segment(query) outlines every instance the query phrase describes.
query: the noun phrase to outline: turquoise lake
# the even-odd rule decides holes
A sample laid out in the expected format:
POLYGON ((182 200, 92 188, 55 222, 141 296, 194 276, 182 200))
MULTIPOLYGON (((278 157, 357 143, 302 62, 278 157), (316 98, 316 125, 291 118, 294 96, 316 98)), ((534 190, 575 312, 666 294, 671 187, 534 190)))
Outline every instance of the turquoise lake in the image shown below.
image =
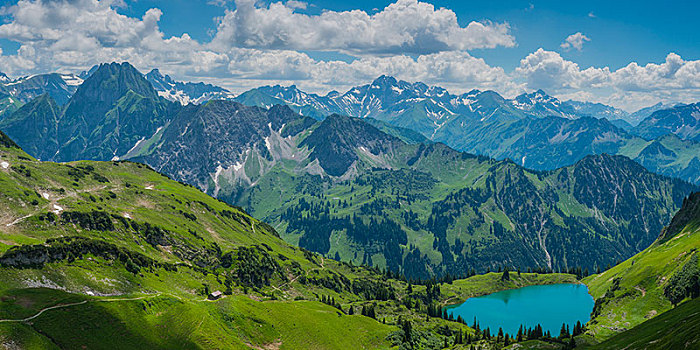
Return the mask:
POLYGON ((490 328, 491 334, 497 334, 498 328, 502 327, 504 332, 512 335, 516 334, 521 324, 526 328, 540 324, 545 332, 549 330, 553 336, 558 336, 563 322, 570 326, 570 330, 578 320, 584 325, 590 318, 590 314, 594 305, 594 300, 588 292, 587 286, 580 284, 556 284, 532 286, 499 292, 479 297, 470 298, 461 304, 448 307, 446 312, 453 313, 455 320, 459 315, 471 326, 475 316, 481 329, 490 328))

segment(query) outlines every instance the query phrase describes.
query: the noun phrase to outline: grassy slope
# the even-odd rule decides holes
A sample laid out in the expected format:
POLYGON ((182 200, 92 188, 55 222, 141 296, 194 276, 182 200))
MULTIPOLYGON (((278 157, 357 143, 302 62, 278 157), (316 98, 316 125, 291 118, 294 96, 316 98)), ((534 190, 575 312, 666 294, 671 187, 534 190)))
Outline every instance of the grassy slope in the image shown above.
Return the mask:
MULTIPOLYGON (((321 303, 309 301, 279 301, 259 302, 244 296, 227 297, 217 302, 201 300, 188 300, 165 295, 151 296, 136 300, 125 298, 94 298, 72 295, 49 289, 16 291, 21 295, 30 294, 25 301, 40 294, 44 297, 68 298, 88 300, 87 303, 49 311, 29 323, 0 323, 0 333, 15 341, 28 345, 33 341, 46 343, 46 339, 62 348, 82 346, 92 349, 113 349, 115 338, 121 349, 165 348, 173 349, 208 348, 248 348, 252 346, 281 345, 285 348, 351 348, 350 343, 371 348, 389 348, 385 336, 395 327, 381 324, 374 320, 363 316, 339 316, 339 310, 321 303)), ((6 340, 0 335, 0 341, 6 340)))
MULTIPOLYGON (((44 348, 48 339, 63 347, 83 343, 99 348, 100 344, 90 344, 111 334, 117 335, 125 348, 142 348, 148 345, 171 349, 175 343, 186 347, 247 347, 246 339, 252 344, 284 343, 288 348, 335 347, 343 344, 330 335, 338 330, 366 335, 355 339, 358 344, 368 347, 389 347, 385 335, 395 328, 362 316, 339 318, 336 309, 315 301, 291 301, 296 297, 315 300, 318 293, 331 294, 335 292, 314 285, 302 285, 297 278, 289 284, 281 274, 272 277, 271 285, 247 296, 242 285, 234 285, 234 296, 215 303, 203 302, 203 285, 208 285, 211 290, 224 290, 223 275, 215 270, 208 274, 187 266, 192 263, 172 253, 174 247, 149 245, 137 233, 123 229, 104 231, 85 230, 73 224, 51 224, 38 218, 59 207, 65 211, 82 211, 101 210, 142 223, 147 222, 166 229, 179 241, 196 249, 210 249, 214 243, 225 253, 241 246, 266 245, 276 254, 275 259, 289 276, 300 271, 307 277, 324 277, 331 270, 352 279, 372 276, 368 271, 328 261, 319 265, 318 257, 307 258, 302 251, 286 244, 263 224, 243 214, 251 223, 223 216, 222 211, 239 211, 190 187, 182 185, 135 163, 81 162, 62 164, 35 161, 17 149, 0 148, 0 161, 9 163, 7 168, 0 168, 0 253, 18 245, 41 244, 47 239, 62 236, 78 236, 103 240, 162 262, 180 264, 176 272, 159 268, 145 269, 135 275, 126 271, 120 262, 89 255, 82 259, 44 264, 42 268, 0 268, 0 319, 17 319, 31 316, 46 307, 87 300, 88 303, 47 311, 32 322, 34 326, 13 322, 0 324, 1 333, 22 346, 44 348), (77 179, 68 172, 88 165, 95 169, 77 179), (302 335, 317 329, 317 324, 328 324, 315 338, 308 339, 302 335), (143 300, 101 302, 113 298, 107 295, 143 300), (280 297, 287 301, 260 303, 252 299, 269 299, 280 297), (293 315, 299 320, 293 328, 284 324, 293 315), (246 309, 245 314, 226 316, 227 311, 246 309), (67 319, 81 324, 81 328, 65 327, 67 319), (180 211, 196 215, 196 220, 187 219, 180 211), (258 328, 264 326, 273 331, 261 333, 258 328), (287 313, 287 318, 269 317, 287 313), (59 292, 56 288, 66 289, 72 293, 59 292), (109 182, 97 181, 103 175, 109 182), (107 326, 105 320, 120 327, 107 326)), ((360 300, 357 296, 345 292, 336 293, 341 300, 360 300)))
MULTIPOLYGON (((177 271, 156 267, 143 268, 137 273, 128 272, 121 261, 88 254, 71 261, 64 260, 26 268, 0 267, 0 320, 19 320, 40 314, 29 322, 0 322, 0 343, 17 345, 22 348, 113 348, 115 340, 121 348, 244 348, 248 347, 315 348, 389 348, 399 316, 412 320, 423 344, 441 344, 452 336, 440 335, 450 329, 469 330, 466 326, 436 318, 425 319, 425 304, 420 311, 409 309, 402 302, 406 297, 421 301, 425 294, 425 286, 414 286, 414 293, 407 295, 407 283, 391 279, 386 281, 396 292, 397 300, 381 301, 369 300, 346 289, 335 290, 322 284, 308 283, 310 279, 330 281, 340 276, 352 281, 363 278, 381 282, 382 277, 371 271, 306 253, 281 241, 269 227, 226 204, 214 199, 191 187, 172 181, 142 165, 126 162, 77 162, 62 164, 36 161, 17 148, 0 147, 0 162, 7 162, 7 168, 0 167, 0 255, 22 245, 43 244, 47 239, 65 236, 76 236, 104 241, 163 263, 177 264, 177 271), (225 290, 227 270, 218 265, 195 268, 192 260, 177 254, 178 245, 150 245, 139 232, 121 226, 115 218, 115 230, 89 230, 61 220, 52 223, 42 219, 48 212, 89 211, 100 210, 116 216, 161 227, 181 245, 197 250, 201 256, 209 256, 215 244, 223 252, 237 251, 242 246, 268 247, 282 271, 271 276, 270 283, 258 288, 249 288, 234 280, 232 294, 216 302, 205 301, 205 286, 212 290, 225 290), (364 305, 377 304, 378 320, 386 320, 387 324, 359 315, 350 316, 319 302, 320 295, 333 296, 345 311, 351 306, 358 311, 364 305), (240 213, 238 219, 222 215, 225 210, 240 213), (186 218, 184 213, 195 215, 195 220, 186 218)), ((493 273, 443 285, 438 301, 444 304, 504 289, 534 284, 573 281, 570 275, 524 275, 508 283, 501 283, 499 274, 493 273)))
POLYGON ((700 348, 700 306, 700 299, 692 299, 658 316, 644 322, 629 330, 616 335, 591 349, 648 349, 695 349, 700 348))
POLYGON ((619 332, 633 327, 656 315, 671 309, 672 305, 662 293, 667 280, 686 263, 691 256, 700 246, 700 233, 697 220, 687 225, 682 231, 669 240, 662 243, 658 241, 648 248, 638 254, 601 274, 588 277, 583 281, 589 286, 591 295, 596 299, 606 296, 613 299, 604 305, 600 314, 588 326, 589 333, 600 340, 606 339, 619 332), (615 278, 619 278, 619 288, 614 291, 609 291, 615 278))

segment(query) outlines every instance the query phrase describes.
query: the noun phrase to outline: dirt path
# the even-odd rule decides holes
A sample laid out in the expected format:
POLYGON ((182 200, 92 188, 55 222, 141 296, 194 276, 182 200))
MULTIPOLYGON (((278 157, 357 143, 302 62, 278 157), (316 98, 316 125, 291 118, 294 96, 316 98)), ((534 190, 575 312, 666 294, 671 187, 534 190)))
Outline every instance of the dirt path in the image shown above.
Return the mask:
MULTIPOLYGON (((297 280, 303 275, 300 274, 288 281, 278 286, 271 286, 273 289, 281 292, 287 294, 285 293, 287 292, 280 289, 284 287, 290 285, 297 280)), ((321 270, 325 269, 325 262, 323 256, 320 256, 321 260, 320 267, 318 268, 314 268, 306 270, 304 274, 305 278, 312 271, 317 270, 321 270)))
POLYGON ((57 305, 50 307, 49 307, 42 309, 36 314, 32 316, 22 319, 0 319, 0 322, 24 322, 29 321, 36 318, 42 314, 46 311, 56 309, 69 307, 84 304, 88 302, 87 300, 83 300, 85 301, 74 303, 57 305))
POLYGON ((31 213, 31 214, 26 215, 22 217, 18 218, 12 222, 6 224, 6 227, 9 227, 14 225, 25 219, 34 215, 35 215, 35 213, 31 213))
POLYGON ((34 319, 38 317, 47 311, 57 309, 70 307, 85 304, 89 302, 109 302, 130 301, 139 300, 159 295, 160 294, 153 294, 153 295, 131 298, 118 298, 106 299, 88 300, 84 300, 80 302, 65 304, 54 305, 54 306, 44 308, 34 315, 21 319, 0 319, 0 323, 5 322, 26 322, 34 319))

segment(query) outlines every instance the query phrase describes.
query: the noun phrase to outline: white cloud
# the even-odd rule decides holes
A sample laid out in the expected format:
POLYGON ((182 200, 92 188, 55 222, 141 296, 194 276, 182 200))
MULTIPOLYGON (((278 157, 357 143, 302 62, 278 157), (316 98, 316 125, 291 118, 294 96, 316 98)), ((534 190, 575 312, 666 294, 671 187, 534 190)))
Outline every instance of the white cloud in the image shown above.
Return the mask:
POLYGON ((300 9, 307 9, 308 5, 309 4, 303 1, 292 0, 288 0, 286 3, 286 6, 291 8, 300 9))
POLYGON ((697 102, 700 98, 700 61, 686 61, 674 53, 670 53, 662 64, 651 63, 641 66, 635 62, 612 72, 608 67, 599 68, 593 67, 582 69, 575 63, 564 59, 558 53, 539 49, 522 60, 513 75, 514 78, 524 80, 528 89, 540 89, 563 96, 587 96, 593 101, 611 104, 617 107, 633 110, 659 102, 697 102))
POLYGON ((502 34, 494 33, 506 46, 513 43, 506 25, 495 25, 473 22, 465 27, 459 27, 454 12, 416 1, 402 0, 371 16, 361 11, 341 12, 325 12, 319 16, 307 16, 294 13, 293 9, 305 6, 300 2, 273 3, 267 8, 255 8, 252 2, 239 2, 237 11, 253 11, 254 15, 228 12, 227 16, 238 16, 246 21, 257 21, 262 34, 251 39, 264 41, 281 34, 268 31, 277 28, 282 32, 294 26, 288 22, 301 17, 306 27, 327 26, 307 34, 308 40, 324 36, 328 46, 334 37, 340 41, 336 48, 366 47, 368 51, 382 51, 384 46, 394 46, 395 53, 378 55, 362 54, 348 62, 337 60, 317 60, 302 52, 284 48, 302 43, 284 42, 260 48, 251 48, 233 43, 221 44, 221 39, 228 35, 230 21, 223 19, 213 43, 199 43, 187 34, 166 38, 157 25, 162 13, 159 9, 150 9, 140 18, 121 15, 115 9, 116 2, 92 0, 58 1, 22 0, 7 10, 12 20, 0 26, 0 37, 21 43, 17 55, 0 56, 3 71, 13 75, 52 71, 79 71, 101 62, 128 61, 142 70, 158 68, 181 79, 208 80, 239 91, 254 84, 286 82, 295 83, 312 91, 321 92, 363 84, 382 74, 394 75, 401 79, 446 85, 458 91, 479 87, 505 92, 513 91, 515 86, 501 67, 490 67, 484 60, 476 58, 457 48, 464 47, 497 45, 488 38, 496 30, 502 30, 502 34), (347 26, 356 26, 362 29, 364 37, 356 40, 353 34, 348 34, 347 26), (427 43, 440 40, 439 49, 427 50, 427 43), (401 52, 404 48, 409 53, 422 50, 430 52, 411 56, 401 52), (409 26, 405 33, 394 26, 409 26), (329 25, 336 19, 342 22, 335 27, 329 25))
POLYGON ((2 56, 3 69, 11 73, 24 73, 32 69, 52 70, 57 69, 83 69, 97 63, 119 60, 127 60, 135 62, 162 62, 167 63, 178 61, 182 64, 190 64, 192 53, 202 50, 201 45, 186 35, 165 39, 158 26, 162 11, 156 8, 147 10, 141 18, 129 17, 118 13, 114 8, 124 6, 122 1, 104 0, 44 1, 21 0, 4 10, 11 16, 11 21, 0 25, 0 37, 20 43, 18 55, 2 56))
POLYGON ((685 61, 678 54, 671 53, 666 56, 665 62, 660 64, 650 63, 644 66, 640 66, 635 61, 616 71, 612 75, 613 83, 620 89, 628 91, 638 91, 643 92, 657 90, 675 90, 700 89, 700 61, 685 61))
POLYGON ((229 1, 230 0, 208 0, 207 3, 207 4, 215 6, 223 7, 227 5, 229 1))
POLYGON ((35 1, 21 0, 16 4, 8 9, 13 18, 12 22, 0 26, 0 37, 23 42, 55 42, 69 35, 78 35, 91 38, 99 42, 102 46, 111 47, 132 47, 148 35, 158 35, 157 24, 162 13, 159 9, 149 9, 141 19, 127 17, 119 14, 114 10, 113 6, 120 3, 112 1, 80 0, 72 1, 35 1))
POLYGON ((221 19, 212 45, 221 50, 233 47, 265 49, 342 51, 358 54, 426 54, 444 51, 463 50, 501 46, 512 47, 515 43, 507 23, 471 22, 466 27, 460 27, 455 12, 444 8, 436 9, 432 4, 409 0, 399 0, 373 15, 360 10, 339 12, 326 10, 319 15, 308 15, 295 12, 292 2, 275 2, 266 7, 258 7, 254 0, 236 0, 236 10, 227 12, 221 19))
POLYGON ((575 48, 576 50, 581 51, 583 47, 584 42, 592 40, 580 32, 577 33, 569 35, 565 40, 560 46, 563 49, 567 50, 571 48, 575 48))
POLYGON ((608 68, 596 68, 592 67, 582 70, 576 63, 563 59, 559 53, 551 51, 547 51, 540 48, 535 52, 530 54, 520 61, 520 66, 515 69, 515 76, 520 77, 525 79, 529 88, 536 89, 543 89, 549 91, 560 91, 570 89, 582 89, 594 87, 599 87, 607 82, 610 78, 610 72, 608 68))
POLYGON ((331 89, 343 90, 359 84, 364 84, 382 74, 392 75, 400 79, 411 81, 421 81, 431 84, 439 84, 457 92, 470 90, 475 87, 486 89, 493 89, 503 93, 512 93, 518 89, 502 68, 489 66, 483 59, 475 58, 464 52, 445 52, 420 56, 413 58, 405 55, 385 56, 380 57, 368 56, 359 58, 351 62, 314 60, 306 54, 295 51, 284 50, 235 49, 229 52, 230 62, 228 66, 228 73, 235 78, 235 84, 245 84, 251 87, 250 82, 267 84, 271 81, 296 84, 300 87, 313 92, 325 92, 331 89))
MULTIPOLYGON (((641 65, 635 62, 613 71, 606 67, 583 68, 556 52, 539 49, 523 58, 515 71, 507 72, 467 53, 469 48, 515 45, 507 25, 484 22, 473 22, 463 27, 458 24, 455 12, 413 0, 400 0, 371 14, 358 10, 346 12, 325 11, 315 17, 294 12, 304 6, 300 1, 277 2, 265 7, 256 7, 251 0, 239 0, 237 11, 228 11, 220 21, 212 42, 199 42, 188 35, 166 37, 158 26, 162 11, 152 8, 139 17, 122 16, 115 9, 123 2, 108 0, 20 0, 15 5, 3 8, 8 20, 0 26, 0 37, 20 43, 17 53, 0 52, 0 70, 12 76, 55 71, 81 71, 101 62, 128 61, 143 71, 158 68, 180 80, 204 81, 224 86, 236 92, 264 84, 295 84, 311 92, 323 93, 333 89, 341 91, 359 84, 364 84, 382 74, 393 75, 400 79, 440 85, 456 93, 474 89, 491 89, 510 97, 525 90, 541 89, 560 97, 576 98, 606 103, 629 110, 659 102, 697 102, 700 98, 700 61, 688 61, 671 52, 663 62, 641 65), (347 60, 317 59, 300 50, 327 50, 349 54, 347 60)), ((577 32, 567 39, 568 48, 578 49, 588 38, 577 32)))

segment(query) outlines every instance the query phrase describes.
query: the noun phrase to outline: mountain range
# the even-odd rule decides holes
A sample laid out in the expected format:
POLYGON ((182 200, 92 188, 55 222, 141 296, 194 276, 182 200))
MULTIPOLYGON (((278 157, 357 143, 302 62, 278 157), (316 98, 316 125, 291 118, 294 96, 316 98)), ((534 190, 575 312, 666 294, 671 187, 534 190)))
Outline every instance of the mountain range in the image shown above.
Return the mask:
POLYGON ((26 103, 39 96, 44 94, 48 94, 61 105, 65 104, 75 91, 79 85, 83 83, 84 79, 84 74, 83 76, 72 74, 49 73, 29 76, 16 79, 9 79, 3 74, 4 79, 0 79, 0 96, 5 97, 11 97, 17 99, 22 103, 26 103))
POLYGON ((419 105, 436 123, 420 121, 419 131, 431 134, 442 127, 441 122, 461 116, 468 116, 473 119, 506 121, 526 117, 540 117, 555 116, 573 119, 584 117, 604 118, 612 121, 621 120, 634 126, 657 110, 674 107, 660 104, 631 113, 603 104, 571 100, 563 101, 551 96, 540 90, 519 95, 512 99, 507 99, 493 91, 473 90, 459 95, 455 95, 440 87, 427 85, 419 82, 411 83, 388 76, 381 76, 369 84, 355 87, 344 93, 333 91, 324 96, 303 92, 294 85, 286 87, 280 86, 265 86, 247 91, 238 96, 236 100, 245 104, 255 104, 268 107, 274 104, 286 104, 300 112, 307 111, 305 115, 322 117, 334 113, 358 117, 373 117, 380 119, 406 121, 406 115, 421 109, 406 108, 410 105, 419 105))
MULTIPOLYGON (((470 91, 472 114, 440 115, 439 100, 408 98, 413 94, 448 94, 443 89, 382 78, 385 88, 368 86, 349 95, 328 94, 337 101, 345 99, 347 112, 319 111, 309 103, 313 98, 287 89, 287 98, 300 102, 252 106, 228 99, 184 104, 165 91, 186 91, 186 86, 161 76, 160 90, 129 63, 100 65, 79 76, 84 80, 63 103, 43 92, 0 118, 0 345, 21 348, 414 348, 465 348, 471 343, 483 348, 502 348, 515 341, 442 313, 444 305, 479 295, 536 284, 585 282, 595 300, 591 321, 566 341, 527 331, 518 341, 530 347, 571 347, 574 343, 602 348, 693 348, 697 343, 697 319, 700 267, 697 254, 700 205, 699 186, 648 170, 657 165, 697 162, 692 124, 698 107, 689 104, 654 112, 631 130, 643 130, 652 136, 638 137, 604 119, 577 114, 586 109, 610 110, 600 106, 560 102, 540 91, 507 100, 492 92, 470 91), (437 141, 437 136, 471 142, 455 133, 461 126, 477 141, 500 152, 497 159, 465 152, 437 141), (426 133, 418 129, 428 105, 443 125, 426 133), (572 164, 558 167, 553 158, 564 158, 572 164), (355 105, 350 96, 371 101, 355 105), (580 148, 582 158, 567 153, 580 148), (396 118, 413 118, 414 124, 396 118)), ((256 89, 244 99, 271 102, 270 95, 256 89)), ((698 176, 692 167, 684 166, 678 177, 698 176)))
POLYGON ((136 69, 131 64, 103 64, 87 78, 64 105, 59 104, 50 94, 45 94, 25 104, 12 114, 0 120, 0 128, 16 139, 22 140, 25 149, 39 159, 62 161, 78 159, 109 159, 124 154, 142 138, 149 136, 166 123, 172 110, 177 105, 162 98, 136 69))
POLYGON ((684 182, 654 175, 626 157, 601 155, 586 157, 572 166, 547 173, 532 172, 508 161, 498 161, 455 151, 441 144, 409 144, 378 129, 361 119, 332 115, 320 122, 296 114, 289 108, 276 106, 268 110, 225 101, 213 101, 180 113, 161 133, 142 143, 153 147, 139 149, 130 159, 145 163, 179 180, 193 184, 226 201, 243 207, 278 228, 285 239, 307 249, 344 260, 376 264, 403 271, 406 275, 425 278, 436 272, 454 274, 471 269, 482 271, 507 263, 525 266, 559 269, 581 266, 592 269, 623 259, 649 244, 686 194, 696 188, 684 182), (532 193, 532 198, 524 204, 517 200, 521 193, 532 193), (593 250, 580 251, 582 241, 593 250))
POLYGON ((700 141, 700 103, 694 103, 696 104, 679 105, 673 108, 660 110, 653 113, 648 117, 642 120, 638 126, 634 129, 635 133, 648 139, 654 139, 671 133, 683 139, 687 140, 700 141))
MULTIPOLYGON (((598 103, 574 101, 561 101, 540 90, 509 100, 492 91, 472 91, 459 95, 453 95, 443 88, 402 81, 383 75, 371 83, 353 88, 343 94, 333 91, 323 96, 304 92, 295 86, 265 86, 248 91, 232 99, 244 104, 266 108, 284 103, 298 113, 318 119, 334 114, 376 119, 397 127, 416 131, 431 141, 444 143, 455 149, 502 159, 511 159, 526 167, 538 170, 551 170, 572 164, 589 154, 607 153, 624 155, 639 162, 652 171, 700 184, 700 146, 698 142, 697 110, 695 105, 669 105, 659 104, 631 113, 598 103), (679 137, 683 141, 669 140, 671 134, 679 137)), ((185 88, 173 89, 182 101, 209 100, 209 96, 231 100, 231 94, 224 95, 213 87, 200 84, 204 92, 185 94, 185 88)), ((156 80, 149 79, 162 96, 175 100, 156 80)))
POLYGON ((267 86, 247 91, 234 99, 244 104, 265 107, 284 103, 298 113, 318 119, 334 113, 362 118, 371 117, 398 127, 408 128, 418 132, 433 142, 441 142, 457 150, 503 159, 511 159, 523 166, 537 170, 551 170, 573 164, 587 155, 605 153, 625 155, 642 163, 651 171, 699 183, 700 147, 696 139, 699 131, 697 105, 677 105, 669 109, 661 109, 664 105, 657 105, 632 114, 636 127, 624 120, 626 112, 605 105, 573 101, 561 101, 540 90, 518 96, 511 100, 504 98, 495 92, 474 90, 461 95, 452 95, 442 88, 396 80, 391 77, 382 76, 369 84, 354 88, 343 94, 332 92, 325 96, 304 93, 295 87, 267 86), (663 139, 674 134, 683 141, 673 142, 663 139))
POLYGON ((84 78, 79 75, 54 73, 29 76, 16 79, 12 79, 0 72, 0 119, 12 113, 24 104, 42 95, 47 94, 52 97, 54 101, 61 105, 65 104, 83 81, 84 78))
MULTIPOLYGON (((569 166, 546 172, 533 171, 507 160, 499 161, 458 151, 439 143, 423 143, 412 131, 387 121, 332 115, 320 121, 295 112, 290 106, 276 105, 269 108, 247 106, 234 101, 215 100, 186 106, 164 99, 138 71, 128 64, 103 64, 83 82, 64 107, 47 96, 33 100, 0 122, 0 128, 33 156, 52 161, 128 159, 143 162, 177 180, 188 183, 230 203, 239 205, 278 228, 285 240, 308 249, 347 261, 371 263, 417 277, 457 273, 470 270, 485 271, 508 263, 535 268, 567 269, 575 265, 592 269, 627 258, 652 242, 656 234, 680 205, 682 198, 697 187, 684 182, 656 175, 624 156, 588 155, 569 166), (516 199, 523 193, 533 194, 527 203, 516 199), (580 249, 582 240, 595 249, 580 249)), ((539 101, 528 106, 529 114, 551 109, 558 103, 539 92, 525 97, 539 101)), ((413 83, 410 94, 422 89, 440 95, 440 91, 413 83)), ((550 120, 574 121, 586 118, 539 117, 533 121, 550 120)), ((503 114, 497 118, 512 123, 523 121, 503 114)), ((494 93, 482 92, 475 95, 497 97, 494 93)), ((518 99, 521 106, 527 104, 525 98, 518 99)), ((367 91, 380 90, 370 86, 367 91)))

